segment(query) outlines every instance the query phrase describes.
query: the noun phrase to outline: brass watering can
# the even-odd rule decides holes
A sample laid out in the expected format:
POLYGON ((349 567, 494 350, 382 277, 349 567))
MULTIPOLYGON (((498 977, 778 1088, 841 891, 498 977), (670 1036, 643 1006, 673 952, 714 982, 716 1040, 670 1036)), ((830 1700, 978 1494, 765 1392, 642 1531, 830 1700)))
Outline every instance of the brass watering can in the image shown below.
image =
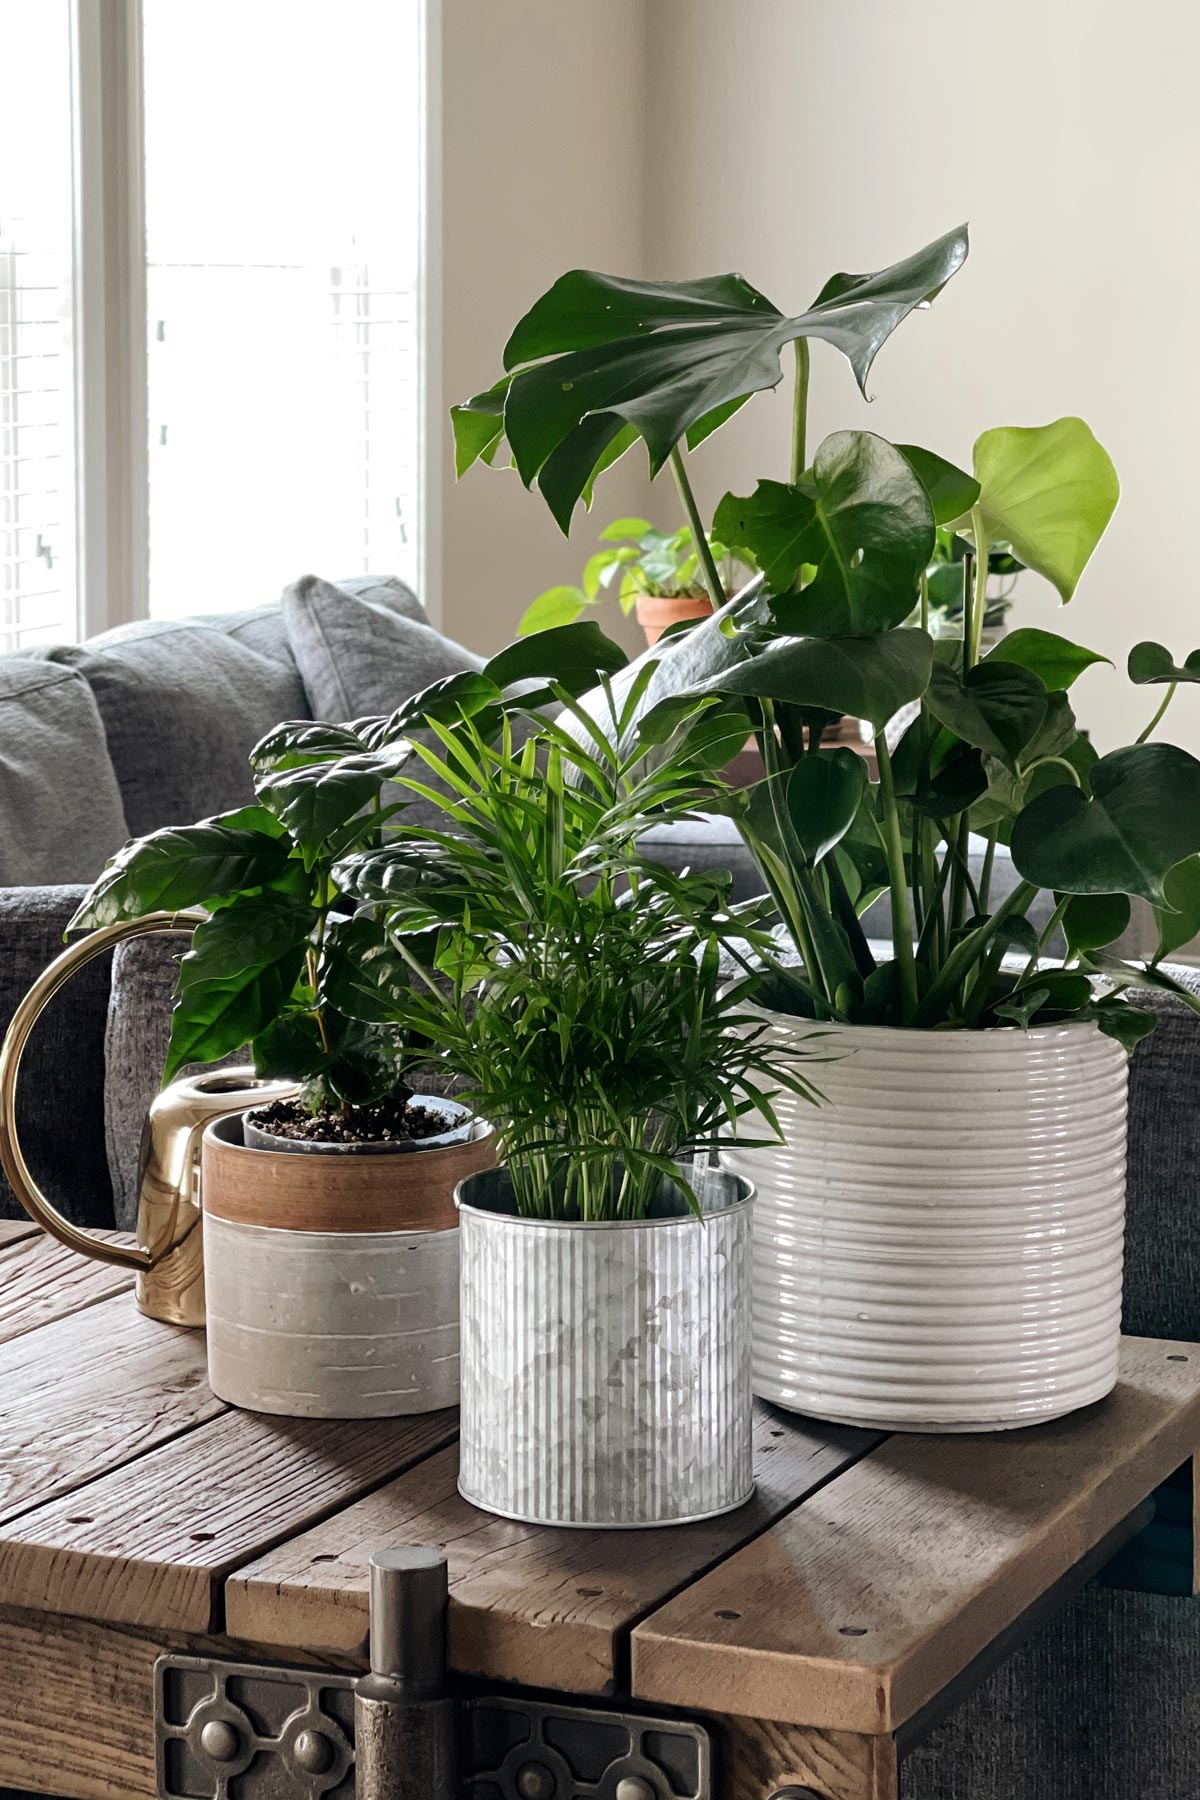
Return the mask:
POLYGON ((155 912, 136 920, 104 927, 69 947, 46 968, 17 1007, 0 1051, 0 1163, 21 1205, 50 1236, 86 1257, 136 1270, 136 1305, 147 1315, 175 1325, 202 1326, 205 1321, 199 1148, 205 1126, 213 1119, 271 1099, 291 1097, 299 1091, 296 1083, 258 1079, 250 1067, 229 1067, 175 1082, 154 1099, 144 1126, 139 1166, 136 1246, 97 1236, 63 1218, 37 1185, 22 1154, 16 1126, 16 1095, 22 1052, 41 1012, 77 969, 123 941, 153 932, 191 930, 208 916, 201 911, 155 912))

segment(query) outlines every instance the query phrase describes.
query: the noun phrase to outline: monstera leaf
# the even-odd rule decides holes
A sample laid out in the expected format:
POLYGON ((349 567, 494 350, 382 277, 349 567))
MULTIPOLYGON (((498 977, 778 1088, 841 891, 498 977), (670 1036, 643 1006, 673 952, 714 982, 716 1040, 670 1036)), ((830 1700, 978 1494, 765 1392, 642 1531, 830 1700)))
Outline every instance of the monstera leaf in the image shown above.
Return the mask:
POLYGON ((797 338, 821 338, 846 355, 862 388, 878 349, 913 308, 934 298, 965 260, 968 245, 965 226, 884 270, 869 275, 835 274, 805 312, 788 317, 736 273, 683 282, 642 282, 577 269, 561 277, 519 322, 505 350, 507 379, 453 411, 459 473, 480 457, 494 460, 504 434, 525 485, 536 482, 561 528, 567 532, 573 507, 603 466, 639 435, 646 442, 653 474, 685 436, 692 447, 733 412, 749 394, 776 386, 782 378, 781 351, 797 338))
POLYGON ((1165 647, 1152 641, 1142 641, 1129 652, 1127 667, 1129 679, 1137 685, 1151 685, 1200 682, 1200 650, 1192 651, 1181 664, 1176 664, 1165 647))
POLYGON ((1010 841, 1014 865, 1025 880, 1066 893, 1140 895, 1159 907, 1165 905, 1164 882, 1173 866, 1200 850, 1200 761, 1181 749, 1167 744, 1145 743, 1113 752, 1097 760, 1091 771, 1091 798, 1074 785, 1053 787, 1030 802, 1015 820, 1010 841))
MULTIPOLYGON (((1119 483, 1110 458, 1081 418, 1065 417, 1041 428, 1006 427, 987 431, 975 442, 973 471, 982 491, 977 506, 981 513, 986 545, 1009 543, 1019 559, 1051 581, 1065 603, 1071 598, 1083 570, 1110 520, 1119 496, 1119 483)), ((953 523, 963 535, 975 536, 969 510, 953 523)))
POLYGON ((925 632, 917 629, 882 633, 876 637, 816 638, 782 637, 768 641, 759 651, 711 674, 702 682, 700 690, 755 697, 866 719, 879 730, 905 704, 920 697, 929 683, 933 650, 932 641, 925 632))
POLYGON ((919 578, 934 551, 935 533, 930 498, 904 454, 872 432, 835 432, 819 446, 810 476, 795 486, 763 480, 747 500, 728 494, 717 507, 713 531, 729 547, 750 550, 778 595, 771 612, 785 631, 825 636, 866 635, 899 626, 913 608, 919 578), (802 592, 785 594, 803 564, 815 566, 816 574, 802 592))

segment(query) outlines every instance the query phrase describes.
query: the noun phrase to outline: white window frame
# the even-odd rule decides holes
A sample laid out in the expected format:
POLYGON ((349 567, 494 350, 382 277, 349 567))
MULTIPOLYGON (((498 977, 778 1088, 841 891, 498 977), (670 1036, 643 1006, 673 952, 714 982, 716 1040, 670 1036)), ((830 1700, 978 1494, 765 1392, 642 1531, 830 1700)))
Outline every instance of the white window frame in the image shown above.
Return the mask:
MULTIPOLYGON (((75 202, 76 555, 77 633, 82 638, 149 615, 148 431, 141 0, 71 0, 75 202)), ((420 246, 418 416, 418 557, 421 596, 435 624, 441 620, 441 462, 446 440, 441 420, 440 249, 441 20, 439 0, 421 0, 420 246)))

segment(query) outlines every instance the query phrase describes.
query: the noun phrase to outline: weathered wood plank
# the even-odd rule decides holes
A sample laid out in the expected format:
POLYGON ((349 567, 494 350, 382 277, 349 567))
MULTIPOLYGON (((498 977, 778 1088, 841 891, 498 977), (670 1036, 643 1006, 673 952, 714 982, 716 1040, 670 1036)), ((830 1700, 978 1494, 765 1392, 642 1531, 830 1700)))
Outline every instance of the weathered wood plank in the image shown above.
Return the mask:
POLYGON ((0 1520, 70 1491, 225 1410, 207 1386, 204 1334, 162 1324, 139 1315, 128 1294, 120 1294, 0 1345, 0 1520))
POLYGON ((389 1544, 429 1542, 447 1547, 451 1581, 450 1650, 452 1665, 461 1672, 578 1693, 603 1694, 619 1679, 628 1629, 645 1611, 761 1531, 803 1495, 867 1452, 879 1435, 802 1423, 760 1407, 756 1425, 757 1496, 745 1509, 705 1524, 659 1531, 555 1531, 498 1520, 471 1506, 457 1494, 457 1452, 447 1451, 326 1523, 231 1576, 226 1584, 227 1629, 279 1644, 345 1651, 360 1649, 367 1631, 368 1560, 372 1551, 389 1544))
MULTIPOLYGON (((123 1291, 133 1289, 133 1274, 114 1266, 87 1260, 39 1232, 31 1224, 27 1233, 18 1227, 10 1238, 0 1233, 0 1342, 4 1342, 123 1291)), ((98 1231, 96 1235, 132 1244, 131 1234, 98 1231)))
POLYGON ((222 1629, 222 1577, 232 1567, 309 1527, 455 1439, 458 1412, 452 1410, 411 1418, 353 1421, 293 1420, 233 1411, 0 1529, 0 1592, 8 1605, 122 1624, 204 1634, 222 1629))
POLYGON ((893 1739, 821 1731, 765 1721, 732 1718, 710 1721, 718 1743, 718 1800, 769 1800, 782 1790, 803 1789, 820 1796, 820 1800, 898 1800, 898 1761, 893 1739))
POLYGON ((0 1786, 58 1795, 67 1793, 81 1800, 152 1800, 156 1793, 154 1732, 153 1673, 156 1659, 165 1652, 218 1656, 233 1660, 259 1660, 262 1648, 224 1640, 150 1633, 4 1608, 0 1613, 0 1786))
POLYGON ((640 1699, 852 1732, 890 1734, 920 1709, 1192 1453, 1200 1439, 1200 1347, 1126 1338, 1118 1387, 1108 1399, 1068 1420, 990 1437, 893 1437, 762 1536, 645 1620, 633 1634, 633 1691, 640 1699))
POLYGON ((35 1235, 39 1229, 31 1219, 5 1220, 0 1220, 0 1249, 23 1238, 35 1235))

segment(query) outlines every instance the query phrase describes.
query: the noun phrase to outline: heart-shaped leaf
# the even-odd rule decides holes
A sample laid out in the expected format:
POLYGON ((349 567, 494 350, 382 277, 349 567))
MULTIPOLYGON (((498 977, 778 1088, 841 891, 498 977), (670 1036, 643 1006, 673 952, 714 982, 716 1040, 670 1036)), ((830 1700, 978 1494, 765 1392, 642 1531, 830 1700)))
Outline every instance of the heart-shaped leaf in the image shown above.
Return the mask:
POLYGON ((933 645, 927 634, 917 629, 882 633, 874 637, 820 638, 779 638, 770 640, 755 654, 707 677, 700 690, 767 698, 865 719, 880 729, 905 704, 920 697, 929 683, 933 645))
POLYGON ((795 838, 809 864, 815 867, 845 836, 854 822, 867 782, 864 760, 845 746, 803 757, 791 770, 786 783, 786 805, 795 838))
POLYGON ((1158 1021, 1155 1014, 1136 1008, 1121 994, 1112 994, 1095 1001, 1078 1015, 1080 1019, 1095 1023, 1103 1033, 1118 1042, 1128 1054, 1132 1054, 1141 1040, 1155 1030, 1158 1021))
POLYGON ((962 741, 1004 762, 1015 772, 1022 752, 1040 730, 1047 713, 1047 693, 1038 675, 1018 665, 984 662, 970 669, 964 681, 956 669, 935 660, 925 701, 932 714, 962 741))
POLYGON ((1200 682, 1200 650, 1192 651, 1181 664, 1176 664, 1165 647, 1152 641, 1142 641, 1129 652, 1127 667, 1129 679, 1139 685, 1151 685, 1200 682))
POLYGON ((588 595, 579 587, 568 585, 558 585, 547 590, 532 601, 520 619, 517 629, 521 636, 575 622, 588 602, 588 595))
POLYGON ((1067 690, 1087 667, 1100 662, 1111 663, 1111 659, 1077 645, 1054 633, 1037 628, 1027 627, 1008 632, 984 659, 988 664, 1003 663, 1018 665, 1031 670, 1040 677, 1047 690, 1067 690))
POLYGON ((1155 908, 1155 917, 1158 930, 1158 943, 1155 960, 1160 960, 1190 942, 1200 931, 1200 857, 1190 857, 1170 870, 1164 883, 1165 908, 1155 908))
POLYGON ((1130 901, 1124 893, 1107 894, 1078 894, 1071 897, 1066 905, 1061 922, 1068 949, 1075 954, 1102 948, 1114 942, 1128 927, 1131 914, 1130 901))
POLYGON ((776 386, 782 377, 781 351, 799 337, 821 337, 847 356, 863 389, 872 362, 882 344, 913 308, 934 298, 967 257, 967 234, 962 227, 887 269, 868 275, 841 274, 830 278, 809 310, 788 318, 739 275, 730 274, 686 282, 644 282, 577 270, 562 276, 519 322, 505 350, 505 367, 513 372, 506 391, 477 396, 455 420, 460 465, 497 451, 501 432, 506 435, 523 482, 537 483, 563 531, 605 453, 624 434, 639 434, 646 442, 653 475, 685 435, 693 445, 732 413, 748 394, 776 386))
POLYGON ((765 480, 746 501, 728 494, 718 506, 713 528, 725 544, 752 552, 772 588, 781 591, 771 608, 783 631, 826 636, 866 635, 898 626, 913 609, 919 578, 933 553, 935 534, 929 496, 903 455, 885 440, 865 431, 832 433, 818 448, 810 477, 796 487, 765 480), (803 565, 814 565, 816 573, 802 592, 785 593, 803 565))
POLYGON ((609 639, 593 619, 542 630, 513 642, 486 662, 482 677, 502 689, 524 680, 539 678, 553 681, 576 695, 592 687, 603 674, 613 674, 625 668, 629 660, 626 651, 609 639))
POLYGON ((1137 894, 1158 905, 1164 904, 1163 882, 1174 865, 1200 850, 1200 762, 1184 750, 1167 744, 1145 743, 1113 752, 1099 759, 1091 771, 1092 797, 1073 786, 1056 786, 1028 803, 1014 823, 1011 840, 1013 860, 1020 875, 1042 887, 1073 893, 1137 894))
POLYGON ((975 479, 935 453, 913 445, 895 446, 909 463, 928 494, 936 525, 944 525, 968 512, 979 498, 980 486, 975 479))
MULTIPOLYGON (((1004 427, 985 432, 975 443, 974 473, 982 488, 978 506, 982 513, 986 545, 1009 543, 1020 560, 1052 582, 1065 603, 1071 598, 1083 570, 1110 520, 1119 496, 1119 483, 1110 458, 1081 418, 1065 417, 1043 427, 1004 427)), ((974 535, 969 513, 953 523, 964 535, 974 535)))

